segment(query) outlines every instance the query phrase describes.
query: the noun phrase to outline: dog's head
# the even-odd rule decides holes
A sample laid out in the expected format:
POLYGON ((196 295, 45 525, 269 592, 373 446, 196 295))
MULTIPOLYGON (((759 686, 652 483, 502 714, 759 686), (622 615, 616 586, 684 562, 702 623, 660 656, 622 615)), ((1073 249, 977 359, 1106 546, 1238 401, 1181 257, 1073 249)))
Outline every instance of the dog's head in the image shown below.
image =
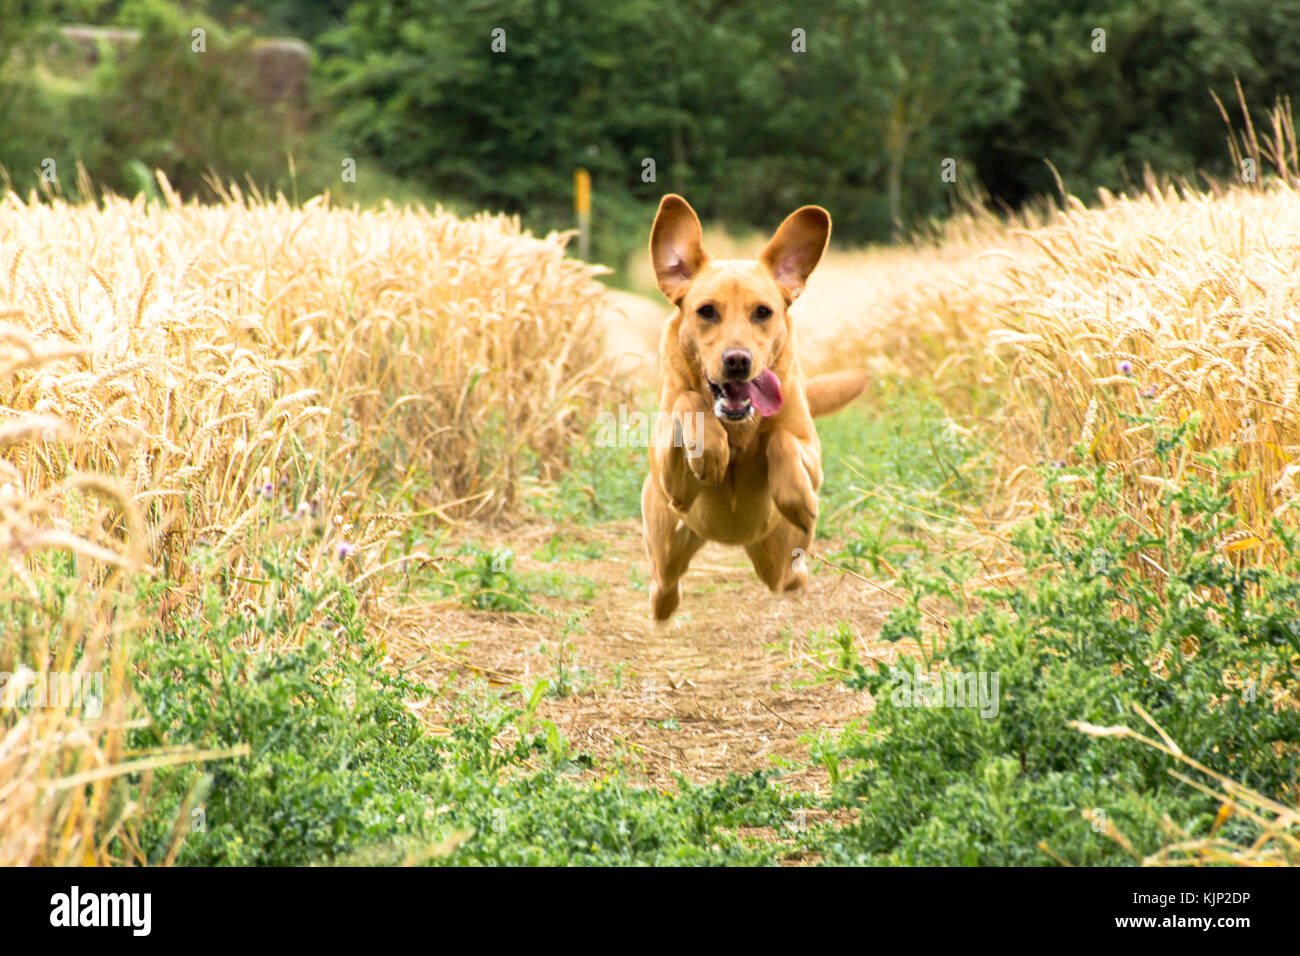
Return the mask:
POLYGON ((691 206, 679 195, 664 196, 652 229, 650 252, 659 288, 680 310, 678 341, 714 404, 715 414, 725 421, 741 422, 756 414, 765 418, 777 413, 783 404, 781 373, 790 363, 782 360, 792 325, 787 309, 800 293, 827 246, 831 227, 830 215, 819 206, 804 206, 787 217, 756 260, 712 260, 703 248, 700 221, 691 206))

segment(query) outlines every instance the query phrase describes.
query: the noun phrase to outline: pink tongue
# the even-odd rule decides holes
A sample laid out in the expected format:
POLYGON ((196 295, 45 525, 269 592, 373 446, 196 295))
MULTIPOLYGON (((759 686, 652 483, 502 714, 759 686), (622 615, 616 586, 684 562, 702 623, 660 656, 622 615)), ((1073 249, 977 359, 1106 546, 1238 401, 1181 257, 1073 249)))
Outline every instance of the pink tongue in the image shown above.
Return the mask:
POLYGON ((765 369, 758 377, 748 382, 730 382, 723 385, 728 399, 747 398, 762 417, 769 417, 777 413, 783 405, 783 399, 780 381, 772 371, 765 369))

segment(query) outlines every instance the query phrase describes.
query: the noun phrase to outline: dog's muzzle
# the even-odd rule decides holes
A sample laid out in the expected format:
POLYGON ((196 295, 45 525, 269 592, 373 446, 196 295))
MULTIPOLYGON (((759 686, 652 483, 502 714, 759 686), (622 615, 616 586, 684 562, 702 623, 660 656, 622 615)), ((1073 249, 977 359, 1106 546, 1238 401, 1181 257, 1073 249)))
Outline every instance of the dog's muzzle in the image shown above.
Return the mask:
POLYGON ((759 375, 747 381, 729 381, 718 384, 709 380, 708 384, 714 400, 714 413, 720 420, 737 422, 743 421, 756 412, 763 417, 769 417, 779 411, 783 403, 781 385, 777 376, 765 368, 759 375))

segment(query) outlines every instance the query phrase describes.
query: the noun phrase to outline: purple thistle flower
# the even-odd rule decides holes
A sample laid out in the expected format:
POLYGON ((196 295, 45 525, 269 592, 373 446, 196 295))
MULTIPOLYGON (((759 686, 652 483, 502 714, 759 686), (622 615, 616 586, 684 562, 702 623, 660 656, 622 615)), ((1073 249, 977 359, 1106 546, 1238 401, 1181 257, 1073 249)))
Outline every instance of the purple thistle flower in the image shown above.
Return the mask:
POLYGON ((338 557, 341 562, 355 555, 356 551, 355 547, 348 542, 344 541, 339 544, 338 549, 338 557))
POLYGON ((1129 375, 1132 373, 1132 362, 1125 360, 1119 364, 1119 368, 1122 374, 1129 375))

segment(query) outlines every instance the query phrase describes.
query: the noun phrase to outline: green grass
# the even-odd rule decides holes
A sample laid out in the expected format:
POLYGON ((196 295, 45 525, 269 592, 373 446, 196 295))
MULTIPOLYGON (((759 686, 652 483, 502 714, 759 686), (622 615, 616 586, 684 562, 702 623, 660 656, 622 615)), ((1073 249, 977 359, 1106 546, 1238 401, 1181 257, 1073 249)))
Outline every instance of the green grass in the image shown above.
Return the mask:
POLYGON ((632 447, 603 447, 597 444, 598 429, 593 427, 582 445, 576 446, 572 451, 568 470, 554 483, 544 483, 534 477, 529 490, 529 504, 534 516, 565 525, 589 526, 610 521, 639 519, 641 488, 648 470, 647 449, 632 447))
MULTIPOLYGON (((816 741, 815 753, 832 771, 835 801, 862 810, 856 824, 819 835, 831 863, 953 865, 1130 864, 1170 843, 1169 826, 1194 839, 1211 835, 1219 801, 1171 774, 1191 772, 1173 758, 1133 740, 1084 735, 1069 722, 1128 726, 1154 737, 1145 713, 1194 761, 1276 799, 1292 803, 1300 777, 1300 710, 1294 706, 1300 645, 1300 542, 1278 525, 1292 557, 1282 570, 1231 564, 1216 551, 1216 543, 1231 527, 1228 481, 1215 488, 1187 479, 1178 493, 1166 492, 1165 507, 1181 518, 1160 535, 1133 529, 1123 518, 1121 487, 1100 467, 1045 473, 1054 506, 1017 530, 1013 538, 1029 575, 1022 582, 984 589, 968 615, 948 614, 948 636, 939 641, 920 604, 928 596, 964 608, 958 589, 974 570, 964 561, 940 558, 903 575, 908 602, 891 615, 879 637, 918 652, 891 668, 876 660, 872 669, 841 656, 835 675, 851 665, 850 688, 871 693, 876 705, 862 727, 816 741), (915 692, 918 672, 931 688, 951 674, 984 681, 988 696, 977 709, 952 696, 924 697, 915 692), (1168 575, 1156 589, 1141 553, 1160 553, 1168 575)), ((1235 816, 1216 835, 1245 848, 1261 834, 1259 826, 1235 816)), ((1162 457, 1182 439, 1173 436, 1162 457)))
POLYGON ((553 570, 520 573, 518 579, 521 588, 530 593, 543 595, 547 597, 590 603, 594 598, 599 588, 599 583, 588 577, 575 574, 571 571, 562 568, 553 570))
MULTIPOLYGON (((408 571, 408 597, 417 600, 440 600, 453 597, 468 608, 479 610, 537 613, 542 610, 534 598, 544 597, 590 603, 599 589, 599 582, 564 567, 524 570, 516 568, 516 553, 508 547, 489 548, 474 540, 455 545, 441 536, 429 542, 435 563, 408 571)), ((590 560, 591 549, 576 548, 564 553, 548 548, 548 563, 590 560)))
POLYGON ((920 534, 922 527, 944 535, 945 519, 956 520, 962 508, 977 505, 989 479, 988 452, 965 434, 960 422, 954 422, 921 383, 885 381, 873 385, 866 396, 838 414, 818 420, 824 472, 817 540, 824 547, 836 539, 844 543, 829 556, 851 568, 882 572, 889 565, 922 559, 935 552, 931 541, 920 534))
POLYGON ((550 563, 569 563, 595 561, 599 560, 605 555, 606 547, 603 541, 566 542, 564 534, 558 533, 548 539, 545 545, 533 552, 534 560, 550 563))

